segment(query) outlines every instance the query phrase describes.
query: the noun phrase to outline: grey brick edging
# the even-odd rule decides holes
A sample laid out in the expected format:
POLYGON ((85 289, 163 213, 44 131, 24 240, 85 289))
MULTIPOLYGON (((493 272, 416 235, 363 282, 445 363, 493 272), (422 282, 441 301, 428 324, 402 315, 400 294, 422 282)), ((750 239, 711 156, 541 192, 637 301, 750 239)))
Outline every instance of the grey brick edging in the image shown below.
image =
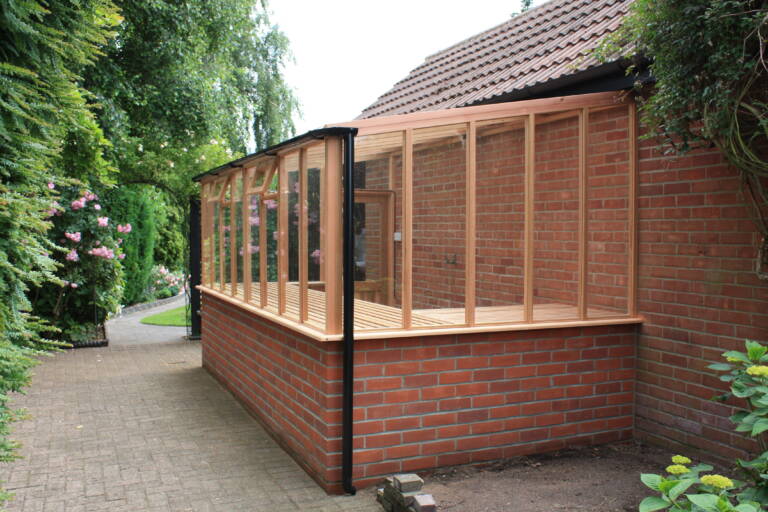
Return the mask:
POLYGON ((183 291, 175 296, 159 300, 152 302, 143 303, 130 306, 123 308, 111 318, 116 318, 133 313, 145 310, 164 305, 164 304, 172 302, 183 296, 184 292, 183 291))

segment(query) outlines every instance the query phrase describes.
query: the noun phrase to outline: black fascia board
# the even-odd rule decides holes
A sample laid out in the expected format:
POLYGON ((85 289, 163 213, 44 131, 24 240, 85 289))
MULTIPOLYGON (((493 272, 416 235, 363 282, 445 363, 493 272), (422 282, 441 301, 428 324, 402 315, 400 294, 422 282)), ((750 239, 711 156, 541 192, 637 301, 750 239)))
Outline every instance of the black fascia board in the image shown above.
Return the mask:
POLYGON ((351 127, 328 127, 308 131, 305 133, 259 151, 245 156, 214 168, 193 177, 192 181, 198 182, 207 175, 217 175, 226 170, 241 167, 245 163, 254 158, 263 155, 270 155, 275 153, 279 150, 292 145, 296 145, 306 140, 317 139, 321 139, 327 136, 345 136, 350 134, 354 137, 357 133, 357 128, 351 127))

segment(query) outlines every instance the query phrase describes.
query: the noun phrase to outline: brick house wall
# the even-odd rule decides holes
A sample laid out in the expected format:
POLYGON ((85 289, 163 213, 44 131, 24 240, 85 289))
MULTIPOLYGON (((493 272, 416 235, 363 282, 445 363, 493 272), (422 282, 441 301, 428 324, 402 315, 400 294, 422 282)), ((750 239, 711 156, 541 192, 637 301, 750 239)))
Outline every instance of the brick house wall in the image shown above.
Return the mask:
MULTIPOLYGON (((487 461, 568 447, 631 439, 633 420, 635 325, 586 328, 422 337, 356 342, 355 367, 355 483, 366 486, 389 474, 463 463, 487 461)), ((203 293, 203 366, 229 390, 328 492, 340 492, 341 428, 341 342, 317 342, 203 293)))
POLYGON ((751 445, 745 436, 733 432, 733 425, 728 419, 732 409, 709 399, 727 388, 706 365, 720 361, 723 351, 742 348, 745 338, 768 342, 768 283, 759 280, 754 271, 758 234, 740 190, 740 180, 735 169, 729 167, 716 149, 701 150, 684 157, 672 158, 664 155, 652 139, 640 144, 639 181, 639 310, 646 318, 639 335, 636 437, 709 458, 713 456, 727 459, 742 455, 751 445))

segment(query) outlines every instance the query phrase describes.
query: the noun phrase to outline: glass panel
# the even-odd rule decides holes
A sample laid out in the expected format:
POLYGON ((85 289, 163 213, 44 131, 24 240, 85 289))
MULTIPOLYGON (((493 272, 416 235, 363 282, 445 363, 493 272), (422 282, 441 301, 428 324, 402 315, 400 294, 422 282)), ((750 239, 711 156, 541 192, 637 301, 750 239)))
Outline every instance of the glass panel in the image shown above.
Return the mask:
POLYGON ((553 321, 577 319, 578 271, 579 196, 578 192, 579 138, 579 126, 578 115, 548 120, 543 116, 537 116, 535 154, 534 189, 534 223, 533 230, 534 252, 534 280, 533 284, 534 306, 533 321, 553 321))
POLYGON ((355 323, 356 329, 398 328, 402 326, 402 312, 396 274, 400 267, 396 262, 402 249, 400 239, 395 233, 400 229, 401 206, 402 160, 404 135, 402 131, 358 137, 356 143, 355 180, 356 193, 355 216, 355 294, 356 300, 355 323))
POLYGON ((288 281, 286 285, 286 315, 292 319, 298 321, 299 313, 299 213, 300 206, 299 201, 299 152, 297 151, 285 156, 286 173, 288 181, 287 186, 288 216, 287 220, 288 250, 288 281))
POLYGON ((476 323, 498 323, 519 322, 524 320, 523 304, 525 185, 525 119, 517 118, 481 122, 477 124, 476 147, 476 195, 477 199, 476 220, 476 323))
POLYGON ((307 187, 308 215, 307 219, 308 239, 308 322, 321 330, 325 329, 325 300, 323 275, 321 275, 322 245, 320 223, 321 213, 323 206, 321 202, 321 177, 325 162, 325 144, 318 144, 307 148, 308 183, 307 187))
POLYGON ((267 268, 267 279, 268 295, 267 306, 270 310, 277 311, 277 282, 278 270, 277 266, 278 226, 278 201, 270 198, 265 201, 267 223, 266 230, 267 268))
POLYGON ((466 126, 461 124, 414 130, 413 163, 413 319, 411 324, 415 327, 435 325, 465 324, 464 300, 465 292, 465 231, 466 195, 466 126))
POLYGON ((587 196, 588 211, 587 216, 587 269, 586 298, 588 319, 627 314, 627 299, 629 247, 629 139, 627 106, 623 106, 590 114, 588 123, 587 196))
POLYGON ((231 215, 231 198, 230 194, 231 186, 229 183, 226 188, 226 192, 221 207, 221 228, 223 245, 221 259, 221 269, 222 278, 221 280, 222 292, 229 294, 231 290, 230 288, 231 282, 231 215))
POLYGON ((219 202, 214 202, 211 207, 212 217, 212 255, 211 284, 210 286, 215 289, 221 289, 220 262, 220 252, 221 228, 220 224, 221 218, 221 211, 219 202))
POLYGON ((244 299, 243 277, 242 273, 243 267, 242 259, 243 253, 242 199, 243 195, 243 183, 242 174, 238 173, 233 180, 233 196, 231 216, 232 216, 232 228, 234 231, 232 238, 235 244, 235 252, 236 256, 233 260, 234 273, 235 277, 232 287, 232 295, 244 299))
POLYGON ((259 209, 260 195, 252 195, 249 199, 249 214, 248 223, 250 227, 250 244, 248 251, 251 263, 251 298, 250 303, 258 306, 260 303, 260 231, 261 220, 259 214, 259 209))

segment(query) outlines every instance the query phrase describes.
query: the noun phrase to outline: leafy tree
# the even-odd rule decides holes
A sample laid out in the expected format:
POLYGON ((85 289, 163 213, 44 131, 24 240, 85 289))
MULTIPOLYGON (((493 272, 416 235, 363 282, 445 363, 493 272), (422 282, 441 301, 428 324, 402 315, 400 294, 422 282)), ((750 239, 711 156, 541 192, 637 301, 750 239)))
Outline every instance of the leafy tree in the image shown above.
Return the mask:
POLYGON ((108 0, 68 0, 24 1, 0 0, 0 462, 14 458, 15 445, 8 437, 8 424, 16 415, 8 405, 8 392, 19 390, 29 382, 29 369, 35 362, 32 356, 48 345, 43 337, 50 327, 30 313, 29 288, 54 280, 55 261, 49 256, 58 249, 47 239, 48 213, 56 194, 47 184, 66 182, 65 175, 97 181, 107 181, 111 169, 103 157, 106 141, 89 109, 87 92, 78 85, 78 76, 98 56, 98 48, 106 44, 112 28, 119 20, 115 6, 108 0))
POLYGON ((621 28, 609 38, 600 51, 602 58, 646 56, 650 58, 650 70, 656 84, 641 101, 642 120, 651 130, 651 135, 660 136, 671 152, 683 153, 695 148, 715 144, 740 172, 743 179, 745 195, 752 206, 756 223, 764 238, 756 267, 759 276, 768 279, 768 237, 768 195, 765 190, 768 171, 768 63, 766 57, 768 30, 768 0, 636 0, 621 28))
POLYGON ((122 183, 148 183, 165 189, 186 208, 186 200, 195 190, 190 180, 193 169, 181 165, 187 151, 214 141, 235 153, 243 153, 252 141, 259 147, 268 146, 292 134, 291 116, 296 107, 293 95, 282 79, 282 64, 288 56, 287 40, 268 20, 264 3, 252 0, 118 0, 125 21, 120 26, 118 36, 105 47, 105 56, 98 67, 91 68, 86 75, 86 87, 96 95, 101 105, 100 120, 107 136, 113 143, 112 160, 120 169, 122 183))

